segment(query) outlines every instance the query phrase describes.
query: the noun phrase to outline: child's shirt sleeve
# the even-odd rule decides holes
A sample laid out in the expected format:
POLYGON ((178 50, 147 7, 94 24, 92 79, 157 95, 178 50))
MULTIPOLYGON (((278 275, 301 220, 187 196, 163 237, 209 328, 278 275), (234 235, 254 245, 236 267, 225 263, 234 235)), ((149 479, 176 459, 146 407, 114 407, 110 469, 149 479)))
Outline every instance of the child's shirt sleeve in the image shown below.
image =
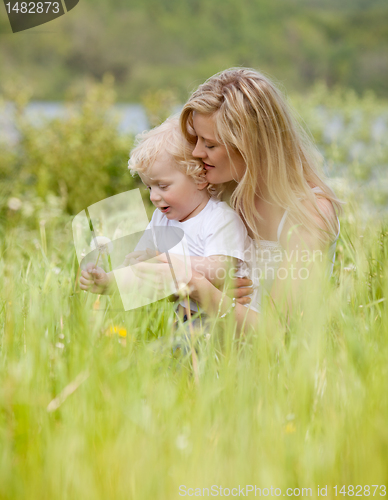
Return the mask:
POLYGON ((238 214, 233 209, 218 207, 212 214, 211 218, 206 221, 203 228, 204 252, 205 257, 213 255, 223 255, 233 257, 238 259, 244 262, 248 235, 245 227, 238 214))

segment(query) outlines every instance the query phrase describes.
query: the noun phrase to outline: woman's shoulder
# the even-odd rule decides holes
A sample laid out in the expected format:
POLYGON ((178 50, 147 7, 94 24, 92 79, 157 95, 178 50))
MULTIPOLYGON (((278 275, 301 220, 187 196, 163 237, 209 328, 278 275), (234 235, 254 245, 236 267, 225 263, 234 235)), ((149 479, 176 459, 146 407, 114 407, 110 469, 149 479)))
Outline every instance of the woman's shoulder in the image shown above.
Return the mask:
MULTIPOLYGON (((317 229, 322 231, 327 234, 327 243, 331 243, 337 239, 339 231, 339 221, 333 204, 331 200, 327 198, 325 192, 319 187, 313 187, 312 190, 315 196, 315 205, 309 200, 301 200, 301 203, 307 213, 309 214, 317 229), (318 207, 320 213, 316 212, 318 207)), ((301 239, 309 246, 315 247, 317 245, 317 241, 312 231, 310 231, 305 227, 298 227, 297 231, 295 231, 295 238, 291 237, 291 239, 301 239)), ((283 230, 280 239, 281 243, 290 242, 289 231, 296 227, 296 222, 292 216, 288 216, 285 222, 283 230)))
MULTIPOLYGON (((337 221, 338 221, 336 213, 332 202, 322 194, 318 193, 316 195, 316 203, 319 209, 325 216, 331 224, 336 225, 337 221)), ((328 229, 325 223, 316 211, 310 204, 306 203, 306 208, 310 210, 310 212, 314 218, 314 219, 318 226, 322 229, 328 229)))
MULTIPOLYGON (((333 203, 329 197, 321 187, 317 186, 310 185, 312 193, 314 194, 316 204, 319 210, 326 218, 332 226, 336 225, 338 221, 337 215, 333 203)), ((316 209, 310 201, 306 200, 301 202, 309 212, 314 219, 317 225, 320 229, 327 230, 326 224, 322 217, 317 213, 316 209)))

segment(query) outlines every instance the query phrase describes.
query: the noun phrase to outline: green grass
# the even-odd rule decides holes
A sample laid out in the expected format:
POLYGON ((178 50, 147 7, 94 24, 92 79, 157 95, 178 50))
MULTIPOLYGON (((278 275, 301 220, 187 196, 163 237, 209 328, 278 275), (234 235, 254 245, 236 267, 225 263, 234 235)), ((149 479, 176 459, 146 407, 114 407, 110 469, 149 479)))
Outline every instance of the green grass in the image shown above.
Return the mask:
MULTIPOLYGON (((95 115, 81 112, 75 123, 49 123, 40 130, 24 129, 21 147, 7 150, 0 156, 0 443, 0 499, 179 499, 179 486, 203 488, 214 486, 228 488, 251 486, 282 488, 281 497, 287 488, 312 488, 313 497, 317 497, 317 486, 328 486, 328 498, 333 497, 333 486, 386 484, 388 479, 388 376, 387 317, 388 227, 380 217, 386 208, 387 184, 384 173, 388 159, 386 144, 371 132, 375 117, 386 116, 387 105, 368 95, 358 101, 351 92, 331 92, 320 86, 310 95, 293 100, 324 156, 336 193, 346 201, 332 282, 312 288, 303 315, 295 314, 287 332, 272 313, 263 313, 256 331, 243 341, 235 340, 233 325, 222 320, 214 322, 210 340, 199 343, 197 378, 190 355, 177 357, 169 347, 174 322, 173 305, 165 300, 136 311, 120 312, 111 298, 103 298, 97 311, 94 296, 73 290, 77 268, 69 216, 64 213, 71 197, 83 206, 134 186, 123 161, 131 144, 111 143, 116 134, 111 125, 104 134, 95 115), (345 126, 331 138, 325 138, 326 122, 335 118, 341 112, 345 126), (45 170, 54 186, 33 183, 30 174, 45 170), (9 197, 19 197, 22 206, 18 211, 9 208, 9 197), (66 177, 65 189, 56 182, 56 168, 66 177), (109 182, 93 173, 105 172, 109 182), (73 141, 70 158, 66 153, 73 141)), ((97 98, 93 91, 85 105, 97 98)))
POLYGON ((282 488, 307 488, 328 485, 329 498, 333 493, 332 485, 387 484, 388 428, 387 306, 388 232, 378 222, 362 226, 353 206, 348 208, 343 218, 334 275, 328 289, 319 291, 302 317, 295 318, 287 334, 270 314, 264 315, 256 332, 243 342, 234 339, 232 326, 220 320, 215 324, 211 339, 199 346, 199 385, 195 380, 190 356, 176 358, 158 337, 168 339, 172 331, 172 303, 160 302, 140 310, 122 313, 109 309, 93 310, 96 297, 73 291, 76 268, 69 223, 54 218, 44 233, 11 226, 5 230, 0 263, 1 271, 0 314, 1 329, 0 398, 0 499, 120 499, 179 498, 179 486, 198 487, 252 485, 282 488), (63 399, 56 410, 48 412, 48 406, 66 387, 73 392, 63 399), (126 328, 125 336, 106 334, 111 326, 126 328))

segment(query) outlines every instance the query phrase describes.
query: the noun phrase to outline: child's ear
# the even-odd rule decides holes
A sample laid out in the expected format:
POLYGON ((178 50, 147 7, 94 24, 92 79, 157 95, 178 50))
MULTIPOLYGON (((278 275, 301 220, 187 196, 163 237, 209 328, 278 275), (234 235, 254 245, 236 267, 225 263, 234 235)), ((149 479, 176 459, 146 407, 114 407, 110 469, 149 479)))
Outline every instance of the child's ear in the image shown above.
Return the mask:
POLYGON ((200 179, 200 181, 197 185, 198 190, 202 190, 206 188, 209 184, 210 183, 206 180, 206 176, 205 175, 201 175, 199 179, 200 179))
POLYGON ((205 181, 204 181, 197 184, 197 188, 198 190, 202 190, 206 188, 209 184, 209 182, 205 181))

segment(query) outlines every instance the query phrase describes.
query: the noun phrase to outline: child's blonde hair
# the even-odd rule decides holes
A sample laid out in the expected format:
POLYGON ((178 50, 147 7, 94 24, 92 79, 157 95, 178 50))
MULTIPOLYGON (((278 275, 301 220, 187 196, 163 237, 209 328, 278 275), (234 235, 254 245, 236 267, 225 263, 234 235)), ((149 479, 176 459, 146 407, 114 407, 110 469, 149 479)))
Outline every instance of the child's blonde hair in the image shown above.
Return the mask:
MULTIPOLYGON (((137 135, 135 141, 135 146, 131 151, 128 166, 132 175, 139 173, 147 173, 159 155, 163 153, 171 155, 172 165, 180 171, 193 179, 196 184, 206 182, 205 171, 202 162, 192 156, 193 146, 183 135, 179 123, 179 117, 174 116, 168 119, 160 125, 150 130, 137 135)), ((211 184, 207 188, 211 193, 211 184)))
POLYGON ((320 195, 331 201, 336 208, 340 209, 340 202, 318 173, 318 154, 307 135, 294 118, 281 93, 268 78, 254 70, 245 68, 232 68, 215 75, 209 79, 194 92, 184 107, 181 114, 181 123, 182 131, 188 141, 195 145, 197 139, 193 127, 193 112, 214 117, 215 127, 215 136, 218 142, 240 153, 247 167, 232 196, 231 203, 258 240, 257 223, 261 218, 255 206, 255 196, 264 194, 260 191, 259 175, 265 184, 270 198, 290 213, 294 220, 304 226, 324 242, 333 239, 337 232, 337 221, 329 217, 319 209, 310 185, 317 186, 324 192, 320 195), (324 232, 319 228, 314 216, 303 204, 304 199, 310 202, 328 230, 324 232))

